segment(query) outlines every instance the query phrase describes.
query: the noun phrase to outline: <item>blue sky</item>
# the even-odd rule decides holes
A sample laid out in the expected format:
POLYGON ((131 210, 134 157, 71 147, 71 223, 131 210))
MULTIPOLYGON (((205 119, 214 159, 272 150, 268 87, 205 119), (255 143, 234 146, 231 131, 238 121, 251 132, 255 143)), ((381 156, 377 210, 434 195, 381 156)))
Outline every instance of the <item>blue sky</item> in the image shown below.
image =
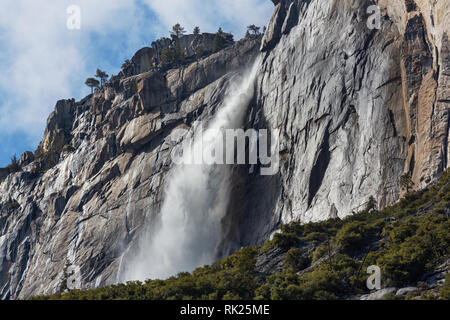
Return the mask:
POLYGON ((178 22, 190 31, 197 25, 205 32, 215 32, 219 27, 234 34, 236 39, 243 37, 247 25, 254 24, 262 26, 268 23, 274 7, 270 0, 74 0, 1 0, 0 11, 0 167, 7 165, 13 153, 19 156, 26 150, 34 151, 43 135, 47 118, 54 107, 57 100, 71 98, 79 100, 89 93, 90 89, 84 86, 84 80, 95 73, 97 66, 111 74, 116 74, 124 60, 132 57, 135 52, 160 37, 168 35, 171 26, 178 22), (68 16, 67 9, 71 5, 78 5, 81 10, 81 30, 70 30, 66 28, 68 16))

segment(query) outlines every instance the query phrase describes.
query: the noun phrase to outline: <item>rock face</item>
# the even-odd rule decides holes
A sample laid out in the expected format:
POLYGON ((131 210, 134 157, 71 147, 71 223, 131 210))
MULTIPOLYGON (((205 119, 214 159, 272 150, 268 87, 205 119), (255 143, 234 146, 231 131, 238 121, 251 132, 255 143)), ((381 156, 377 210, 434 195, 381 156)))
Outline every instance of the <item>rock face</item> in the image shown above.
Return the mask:
POLYGON ((248 128, 280 128, 281 171, 279 175, 271 178, 251 177, 245 184, 245 194, 237 201, 240 219, 233 229, 239 243, 250 244, 269 235, 274 225, 295 220, 306 222, 345 216, 364 207, 372 195, 380 208, 395 202, 403 192, 399 177, 409 173, 416 189, 424 188, 434 182, 448 165, 449 117, 449 97, 450 93, 448 35, 449 13, 443 2, 429 1, 377 1, 381 11, 380 29, 369 29, 367 9, 374 3, 358 0, 334 1, 312 1, 276 1, 275 11, 262 42, 261 49, 264 59, 259 75, 257 96, 249 114, 248 128))
MULTIPOLYGON (((151 67, 151 61, 171 40, 165 39, 139 51, 123 74, 114 77, 106 87, 78 102, 71 100, 59 101, 49 118, 43 139, 33 158, 29 154, 21 164, 21 171, 13 174, 0 173, 4 178, 0 185, 0 298, 23 298, 57 291, 65 279, 64 266, 79 266, 83 289, 118 282, 124 251, 136 242, 144 226, 153 223, 158 216, 168 171, 172 165, 170 155, 174 145, 170 134, 177 128, 189 128, 195 120, 209 121, 222 103, 232 79, 246 70, 259 54, 263 57, 255 87, 255 97, 249 106, 244 127, 258 129, 275 128, 280 130, 280 172, 273 176, 261 176, 257 167, 235 166, 228 213, 223 223, 223 255, 245 245, 260 243, 283 223, 295 220, 306 222, 353 214, 374 195, 380 208, 395 202, 401 194, 400 176, 408 172, 416 188, 423 188, 434 182, 448 165, 450 81, 448 10, 443 1, 376 1, 381 9, 381 30, 367 28, 369 1, 361 0, 275 0, 275 11, 263 39, 241 41, 218 52, 176 69, 162 71, 151 67)), ((186 35, 186 52, 190 52, 194 40, 186 35)), ((211 39, 206 35, 202 42, 206 48, 211 39)))
POLYGON ((384 297, 389 294, 395 293, 397 290, 397 288, 391 287, 392 288, 387 288, 379 290, 373 293, 361 296, 360 299, 361 300, 380 300, 384 297))
MULTIPOLYGON (((145 47, 138 51, 131 60, 131 64, 122 72, 127 76, 137 75, 148 71, 161 62, 161 54, 164 48, 168 46, 178 46, 184 54, 186 60, 192 60, 196 58, 198 52, 201 52, 205 56, 214 52, 214 40, 216 36, 215 34, 207 33, 203 33, 198 35, 192 35, 194 34, 180 36, 180 39, 175 39, 163 38, 153 42, 151 47, 145 47)), ((231 34, 224 33, 223 36, 225 40, 223 45, 226 47, 231 46, 233 43, 231 34)))
POLYGON ((232 46, 192 64, 166 72, 150 71, 131 77, 117 78, 106 87, 78 102, 71 100, 60 100, 49 118, 43 139, 36 153, 36 160, 28 164, 24 161, 20 172, 8 175, 0 186, 0 297, 4 299, 28 297, 57 290, 64 279, 64 266, 79 265, 84 287, 92 287, 116 282, 123 250, 136 241, 143 226, 157 216, 162 198, 165 178, 171 163, 170 153, 174 145, 169 134, 177 127, 189 127, 194 120, 209 120, 222 101, 230 81, 252 63, 258 54, 260 41, 256 39, 236 43, 232 46))

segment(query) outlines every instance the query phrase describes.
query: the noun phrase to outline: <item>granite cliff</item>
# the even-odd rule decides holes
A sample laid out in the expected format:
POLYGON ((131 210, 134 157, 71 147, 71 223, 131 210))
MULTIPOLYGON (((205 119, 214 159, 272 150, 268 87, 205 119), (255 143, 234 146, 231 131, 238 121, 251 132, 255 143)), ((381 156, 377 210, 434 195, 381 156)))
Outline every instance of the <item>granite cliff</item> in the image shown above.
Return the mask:
MULTIPOLYGON (((170 137, 174 129, 191 127, 194 121, 210 121, 220 107, 231 83, 261 57, 255 84, 255 94, 247 108, 243 128, 276 128, 280 130, 280 172, 273 176, 261 176, 258 169, 241 166, 233 167, 229 202, 221 236, 223 256, 243 246, 261 243, 283 224, 293 221, 308 222, 351 215, 374 197, 379 209, 396 202, 403 192, 401 176, 409 176, 414 189, 422 189, 436 182, 449 164, 450 45, 448 28, 450 15, 446 1, 418 0, 377 1, 355 0, 274 0, 275 10, 263 38, 249 39, 227 44, 221 51, 214 53, 206 51, 204 56, 169 69, 154 67, 162 48, 170 40, 164 39, 138 52, 124 72, 112 78, 106 86, 78 102, 72 99, 57 102, 37 151, 21 156, 19 172, 0 171, 0 298, 11 299, 56 292, 65 279, 64 270, 67 265, 80 265, 81 286, 86 289, 122 281, 119 272, 125 250, 136 244, 144 228, 157 218, 163 201, 167 174, 172 167, 170 154, 175 144, 170 137), (380 29, 369 29, 367 7, 376 4, 381 10, 380 29)), ((210 35, 203 35, 200 39, 187 35, 182 45, 187 57, 192 57, 199 42, 207 49, 212 43, 210 35)))

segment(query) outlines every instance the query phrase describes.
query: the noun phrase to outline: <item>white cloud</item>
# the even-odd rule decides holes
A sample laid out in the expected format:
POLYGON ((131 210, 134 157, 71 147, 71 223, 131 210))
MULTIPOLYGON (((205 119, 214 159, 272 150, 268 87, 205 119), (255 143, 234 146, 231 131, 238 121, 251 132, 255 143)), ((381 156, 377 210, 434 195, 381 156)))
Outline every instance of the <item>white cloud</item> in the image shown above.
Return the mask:
POLYGON ((45 122, 58 99, 69 98, 80 92, 83 85, 83 77, 86 73, 86 58, 92 55, 88 40, 92 33, 102 34, 116 30, 130 30, 135 23, 133 2, 125 0, 106 1, 102 0, 77 0, 65 1, 43 0, 2 0, 0 14, 0 45, 4 51, 0 55, 0 100, 4 103, 0 107, 0 134, 21 131, 27 132, 33 142, 38 141, 42 135, 45 122), (68 30, 66 26, 68 15, 65 9, 72 4, 79 5, 81 9, 81 30, 68 30))
POLYGON ((177 22, 182 23, 190 32, 197 24, 205 31, 213 32, 221 25, 225 31, 232 31, 237 38, 243 35, 248 24, 264 25, 268 20, 273 9, 272 3, 267 0, 114 0, 1 0, 0 9, 0 105, 0 137, 4 138, 15 133, 25 133, 32 144, 37 144, 42 136, 46 120, 57 100, 72 97, 81 98, 81 94, 89 92, 83 83, 86 76, 92 73, 95 62, 102 68, 113 67, 99 58, 99 54, 107 55, 124 51, 132 52, 154 40, 154 34, 166 37, 171 26, 177 22), (69 5, 78 5, 81 9, 81 30, 67 30, 68 15, 66 11, 69 5), (157 20, 152 22, 139 5, 145 5, 155 13, 157 20))
POLYGON ((188 0, 167 0, 163 1, 157 0, 142 0, 158 17, 161 23, 169 30, 171 26, 178 22, 184 26, 190 32, 195 26, 199 26, 205 32, 215 32, 219 27, 223 27, 225 31, 231 31, 238 38, 242 37, 245 33, 246 27, 251 24, 262 26, 268 23, 270 17, 273 11, 273 3, 268 0, 188 0))

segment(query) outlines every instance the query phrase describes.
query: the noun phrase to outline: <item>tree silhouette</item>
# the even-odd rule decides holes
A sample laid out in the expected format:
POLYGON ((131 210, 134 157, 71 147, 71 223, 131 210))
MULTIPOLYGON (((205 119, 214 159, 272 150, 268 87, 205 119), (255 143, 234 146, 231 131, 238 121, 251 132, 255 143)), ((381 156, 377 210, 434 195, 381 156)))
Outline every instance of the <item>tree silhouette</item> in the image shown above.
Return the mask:
POLYGON ((126 59, 124 63, 123 63, 121 67, 123 71, 124 70, 126 69, 131 65, 131 61, 128 59, 126 59))
POLYGON ((91 88, 91 95, 93 92, 94 88, 98 87, 100 83, 99 81, 94 78, 89 78, 85 81, 85 85, 86 85, 91 88))
POLYGON ((370 211, 376 210, 377 206, 377 202, 373 196, 370 196, 369 200, 366 204, 366 209, 364 209, 368 212, 372 212, 370 211))
POLYGON ((179 38, 186 33, 185 29, 178 23, 172 27, 171 35, 172 37, 177 39, 179 38))
POLYGON ((221 27, 219 29, 215 35, 215 37, 213 41, 213 52, 217 52, 224 48, 225 44, 225 40, 224 33, 221 27))
POLYGON ((200 28, 197 26, 196 26, 193 31, 193 33, 196 37, 197 36, 200 34, 200 28))
POLYGON ((11 158, 11 164, 6 168, 10 171, 8 172, 11 173, 18 172, 20 169, 19 163, 17 159, 17 156, 14 154, 11 158))
POLYGON ((261 34, 260 31, 260 27, 257 26, 253 24, 247 27, 247 28, 249 32, 253 34, 253 36, 257 36, 261 34))
POLYGON ((109 75, 105 72, 99 69, 97 69, 95 77, 100 79, 101 86, 103 86, 106 82, 107 78, 108 80, 109 75))

